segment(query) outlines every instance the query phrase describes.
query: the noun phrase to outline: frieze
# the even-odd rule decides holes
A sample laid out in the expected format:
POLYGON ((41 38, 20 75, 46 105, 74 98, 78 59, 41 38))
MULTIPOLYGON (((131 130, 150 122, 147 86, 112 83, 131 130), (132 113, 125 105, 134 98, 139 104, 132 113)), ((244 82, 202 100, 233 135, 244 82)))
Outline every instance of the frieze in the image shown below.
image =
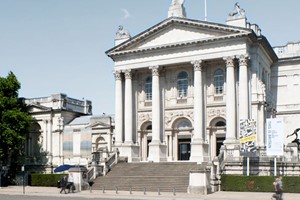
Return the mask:
POLYGON ((141 127, 142 123, 146 122, 147 121, 152 121, 152 117, 151 112, 145 112, 141 113, 138 113, 138 127, 141 127))
POLYGON ((210 108, 212 109, 208 109, 207 114, 208 112, 208 117, 212 118, 217 117, 221 117, 219 116, 226 117, 226 108, 210 108))
POLYGON ((171 128, 172 122, 174 122, 175 119, 179 117, 185 117, 189 119, 193 119, 193 110, 183 110, 179 111, 170 111, 165 113, 165 120, 166 128, 171 128))

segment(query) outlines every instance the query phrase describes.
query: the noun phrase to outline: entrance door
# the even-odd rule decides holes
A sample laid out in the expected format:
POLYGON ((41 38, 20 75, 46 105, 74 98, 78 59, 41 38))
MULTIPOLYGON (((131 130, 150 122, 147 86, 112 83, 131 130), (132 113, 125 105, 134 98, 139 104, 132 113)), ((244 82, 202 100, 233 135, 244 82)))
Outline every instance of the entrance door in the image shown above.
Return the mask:
POLYGON ((217 148, 216 146, 217 150, 216 148, 217 152, 217 157, 219 155, 221 147, 222 146, 225 139, 225 137, 218 137, 215 139, 217 140, 216 143, 217 148))
POLYGON ((184 140, 179 140, 178 145, 178 151, 179 149, 178 154, 179 154, 178 156, 178 160, 189 160, 190 156, 190 140, 186 140, 186 139, 184 140))

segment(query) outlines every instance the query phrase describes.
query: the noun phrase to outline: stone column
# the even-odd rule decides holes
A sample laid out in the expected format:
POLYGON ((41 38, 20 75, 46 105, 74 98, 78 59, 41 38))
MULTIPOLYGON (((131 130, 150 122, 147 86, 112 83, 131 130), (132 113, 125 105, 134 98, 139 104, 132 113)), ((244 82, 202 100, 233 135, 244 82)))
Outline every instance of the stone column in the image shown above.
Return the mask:
POLYGON ((132 100, 132 76, 130 68, 129 70, 125 70, 125 110, 125 143, 127 144, 131 144, 133 143, 132 138, 133 125, 132 100))
POLYGON ((228 143, 236 143, 236 115, 236 94, 235 83, 236 83, 235 79, 234 68, 234 64, 233 57, 226 57, 224 59, 226 63, 226 138, 225 142, 228 143))
POLYGON ((151 66, 153 67, 148 68, 152 70, 152 139, 150 144, 149 145, 149 155, 148 160, 151 161, 158 162, 162 161, 166 161, 167 157, 167 152, 166 145, 161 144, 160 136, 160 132, 161 128, 160 124, 161 120, 160 116, 160 107, 161 109, 160 100, 160 96, 159 75, 159 66, 151 66))
POLYGON ((239 119, 249 119, 249 100, 248 81, 248 68, 247 64, 248 60, 248 56, 246 55, 241 55, 238 57, 239 61, 239 119))
POLYGON ((203 162, 208 155, 207 154, 207 150, 209 150, 204 148, 208 148, 208 144, 204 144, 204 121, 203 116, 204 112, 203 101, 203 91, 202 74, 203 66, 201 66, 202 61, 200 60, 196 60, 191 62, 193 64, 194 68, 194 134, 191 143, 191 155, 190 160, 192 161, 199 162, 203 162))
POLYGON ((115 78, 115 119, 115 146, 118 146, 123 143, 123 93, 122 82, 121 73, 120 71, 116 71, 114 72, 115 78))
POLYGON ((193 141, 196 141, 203 142, 203 91, 202 76, 202 72, 203 66, 201 66, 202 61, 200 60, 195 60, 197 61, 192 61, 192 63, 194 66, 194 132, 193 141))
POLYGON ((159 68, 158 66, 154 66, 150 68, 152 71, 152 139, 151 143, 160 143, 160 96, 159 77, 159 68))

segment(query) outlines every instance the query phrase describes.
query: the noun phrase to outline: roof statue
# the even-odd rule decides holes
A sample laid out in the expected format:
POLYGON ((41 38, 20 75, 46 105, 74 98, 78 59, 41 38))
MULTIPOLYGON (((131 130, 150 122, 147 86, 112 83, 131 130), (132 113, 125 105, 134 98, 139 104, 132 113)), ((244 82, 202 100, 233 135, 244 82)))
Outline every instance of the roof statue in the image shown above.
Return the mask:
POLYGON ((184 1, 185 0, 172 0, 172 5, 183 5, 184 1))
POLYGON ((245 17, 245 10, 241 8, 238 2, 236 4, 235 2, 234 10, 228 14, 228 19, 241 18, 245 17))
POLYGON ((298 131, 300 131, 300 128, 296 128, 298 129, 295 129, 293 133, 287 136, 287 138, 294 135, 297 137, 292 141, 292 143, 296 143, 298 147, 298 150, 300 150, 300 139, 298 137, 298 131))
POLYGON ((116 39, 129 39, 131 37, 128 31, 124 29, 122 25, 120 25, 116 34, 115 40, 116 39))
POLYGON ((184 9, 183 3, 184 5, 184 0, 172 0, 171 5, 169 8, 168 15, 168 17, 180 17, 185 18, 186 16, 185 7, 184 9))

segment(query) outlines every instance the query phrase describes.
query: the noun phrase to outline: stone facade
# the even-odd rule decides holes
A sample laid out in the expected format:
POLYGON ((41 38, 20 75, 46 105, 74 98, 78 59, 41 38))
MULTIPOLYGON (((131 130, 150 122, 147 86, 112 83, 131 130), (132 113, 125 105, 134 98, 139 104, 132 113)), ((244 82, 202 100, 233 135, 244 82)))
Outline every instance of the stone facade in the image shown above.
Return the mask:
MULTIPOLYGON (((244 11, 237 3, 233 12, 229 13, 226 25, 203 21, 186 19, 183 4, 177 5, 178 11, 176 15, 170 14, 170 10, 174 10, 174 3, 169 8, 169 17, 160 23, 135 36, 129 38, 106 52, 115 62, 114 70, 116 79, 115 132, 116 141, 115 145, 120 151, 120 156, 127 157, 129 162, 140 161, 151 161, 155 162, 172 161, 194 161, 200 163, 226 160, 231 162, 237 160, 234 164, 228 164, 227 168, 229 173, 238 173, 242 166, 238 164, 243 158, 241 153, 242 147, 239 140, 240 128, 240 121, 248 120, 255 125, 255 156, 262 157, 266 156, 265 122, 267 118, 278 117, 284 118, 284 131, 286 136, 298 127, 300 99, 295 96, 299 86, 300 61, 299 57, 299 43, 289 44, 285 47, 272 48, 267 39, 262 35, 259 26, 248 22, 244 11)), ((291 141, 291 138, 285 138, 285 156, 289 155, 286 148, 291 141)))

